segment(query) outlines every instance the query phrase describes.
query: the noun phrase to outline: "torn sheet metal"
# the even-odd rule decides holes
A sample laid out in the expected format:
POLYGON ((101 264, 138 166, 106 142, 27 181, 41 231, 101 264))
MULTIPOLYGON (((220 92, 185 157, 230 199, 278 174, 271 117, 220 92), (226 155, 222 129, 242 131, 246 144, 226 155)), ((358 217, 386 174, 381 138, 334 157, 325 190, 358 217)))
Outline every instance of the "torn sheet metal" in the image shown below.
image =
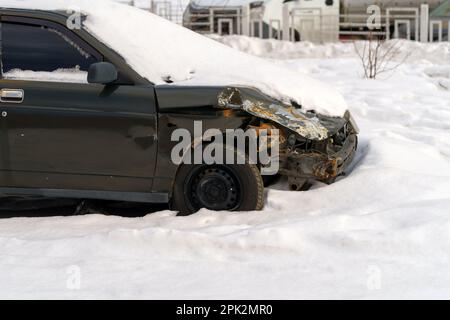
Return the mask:
POLYGON ((264 119, 273 121, 281 125, 294 131, 306 139, 317 140, 321 140, 326 139, 329 135, 328 129, 323 125, 318 117, 312 113, 307 113, 295 107, 286 105, 265 96, 250 88, 235 88, 228 87, 218 94, 218 102, 219 106, 225 108, 242 109, 253 115, 264 119))

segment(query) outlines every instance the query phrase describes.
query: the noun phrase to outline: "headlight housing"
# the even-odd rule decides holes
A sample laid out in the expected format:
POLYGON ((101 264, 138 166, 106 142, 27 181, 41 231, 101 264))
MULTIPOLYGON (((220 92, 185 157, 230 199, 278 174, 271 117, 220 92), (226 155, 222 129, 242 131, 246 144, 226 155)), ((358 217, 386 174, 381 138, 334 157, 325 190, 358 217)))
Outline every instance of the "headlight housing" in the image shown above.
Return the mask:
POLYGON ((350 112, 350 111, 347 110, 344 116, 344 117, 351 125, 356 134, 359 134, 360 132, 360 130, 353 117, 350 112))

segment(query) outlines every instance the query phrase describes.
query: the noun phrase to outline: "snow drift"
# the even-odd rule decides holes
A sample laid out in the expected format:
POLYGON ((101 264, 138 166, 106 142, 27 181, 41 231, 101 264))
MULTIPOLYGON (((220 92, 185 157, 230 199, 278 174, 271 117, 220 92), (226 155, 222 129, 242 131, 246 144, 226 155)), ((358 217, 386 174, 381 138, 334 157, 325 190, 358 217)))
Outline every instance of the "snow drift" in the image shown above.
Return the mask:
POLYGON ((35 0, 31 1, 11 0, 2 0, 0 7, 13 8, 23 8, 47 10, 60 10, 77 9, 88 15, 84 25, 87 30, 122 55, 129 64, 142 76, 156 84, 164 84, 168 79, 176 85, 214 85, 237 86, 241 85, 255 87, 270 96, 287 103, 293 100, 302 105, 307 109, 313 109, 322 114, 341 117, 347 109, 347 104, 341 95, 334 89, 320 82, 264 60, 238 51, 179 26, 150 13, 133 7, 105 0, 35 0))
MULTIPOLYGON (((230 36, 209 35, 208 37, 237 50, 260 57, 275 59, 292 59, 311 58, 324 59, 347 58, 354 58, 356 53, 355 46, 352 42, 344 42, 320 44, 315 44, 308 42, 294 42, 282 41, 271 39, 262 39, 236 35, 230 36)), ((396 46, 398 53, 398 59, 402 62, 406 56, 406 62, 416 62, 420 63, 425 61, 441 65, 446 64, 450 61, 450 49, 449 42, 422 43, 415 41, 411 41, 400 39, 393 39, 394 42, 401 42, 396 46)), ((365 41, 358 41, 354 44, 362 51, 365 41)))

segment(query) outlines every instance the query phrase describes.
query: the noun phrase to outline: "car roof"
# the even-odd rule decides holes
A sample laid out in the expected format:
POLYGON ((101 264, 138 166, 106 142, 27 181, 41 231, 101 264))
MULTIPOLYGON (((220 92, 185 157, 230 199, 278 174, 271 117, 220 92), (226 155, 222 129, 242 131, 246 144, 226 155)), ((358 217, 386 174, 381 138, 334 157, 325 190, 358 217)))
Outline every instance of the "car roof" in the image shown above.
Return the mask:
MULTIPOLYGON (((18 14, 22 13, 29 14, 34 14, 32 13, 38 14, 41 16, 47 14, 53 16, 57 15, 58 16, 62 18, 67 18, 72 14, 68 12, 63 10, 47 10, 35 9, 19 8, 15 8, 5 7, 0 5, 0 12, 7 13, 11 13, 18 14)), ((85 17, 88 15, 83 13, 82 16, 85 17)))

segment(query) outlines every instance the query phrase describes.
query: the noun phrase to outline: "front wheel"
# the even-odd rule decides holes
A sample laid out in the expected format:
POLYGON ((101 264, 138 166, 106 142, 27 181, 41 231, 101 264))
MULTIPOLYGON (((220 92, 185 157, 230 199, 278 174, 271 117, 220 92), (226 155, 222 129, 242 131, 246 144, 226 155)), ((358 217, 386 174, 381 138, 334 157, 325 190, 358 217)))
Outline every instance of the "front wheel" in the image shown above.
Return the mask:
POLYGON ((180 168, 175 182, 172 203, 172 208, 180 213, 180 215, 188 215, 194 213, 203 208, 218 211, 247 211, 262 210, 264 205, 264 187, 261 175, 257 166, 248 164, 242 165, 206 165, 184 165, 180 168))

